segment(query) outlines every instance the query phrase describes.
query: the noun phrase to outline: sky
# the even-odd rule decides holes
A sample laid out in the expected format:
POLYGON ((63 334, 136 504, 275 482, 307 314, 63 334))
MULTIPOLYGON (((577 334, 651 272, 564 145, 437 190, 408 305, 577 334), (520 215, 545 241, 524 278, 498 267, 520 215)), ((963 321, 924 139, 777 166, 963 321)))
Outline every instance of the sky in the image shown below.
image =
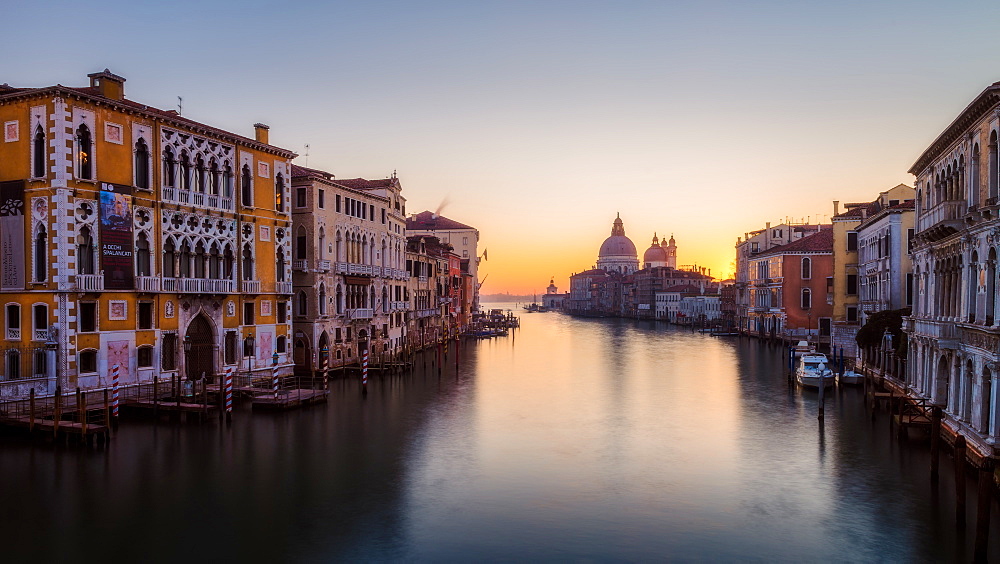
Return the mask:
POLYGON ((715 277, 727 277, 733 268, 736 238, 769 222, 829 220, 833 202, 872 201, 879 192, 914 179, 906 172, 920 154, 977 94, 1000 77, 995 27, 1000 20, 1000 4, 951 2, 789 1, 596 2, 242 1, 102 2, 4 1, 5 39, 18 50, 0 62, 0 81, 16 86, 86 85, 86 75, 106 68, 126 78, 126 97, 161 109, 175 108, 181 95, 184 116, 252 138, 255 121, 270 124, 270 143, 300 153, 297 163, 331 172, 340 178, 400 176, 410 214, 444 205, 441 214, 480 229, 483 292, 542 293, 551 276, 563 291, 571 274, 591 268, 618 212, 641 257, 655 234, 677 239, 679 264, 709 267, 715 277))

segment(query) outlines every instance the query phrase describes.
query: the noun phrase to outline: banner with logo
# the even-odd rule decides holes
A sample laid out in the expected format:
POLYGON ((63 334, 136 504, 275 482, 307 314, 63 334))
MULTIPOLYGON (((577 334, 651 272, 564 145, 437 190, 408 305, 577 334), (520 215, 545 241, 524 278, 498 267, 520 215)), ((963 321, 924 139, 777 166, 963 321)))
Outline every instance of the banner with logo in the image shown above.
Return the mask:
POLYGON ((24 181, 0 182, 0 289, 25 290, 25 246, 24 241, 25 219, 25 208, 24 181))
POLYGON ((100 187, 100 226, 101 248, 100 253, 101 267, 104 273, 104 289, 134 289, 134 255, 132 225, 132 187, 101 182, 100 187))

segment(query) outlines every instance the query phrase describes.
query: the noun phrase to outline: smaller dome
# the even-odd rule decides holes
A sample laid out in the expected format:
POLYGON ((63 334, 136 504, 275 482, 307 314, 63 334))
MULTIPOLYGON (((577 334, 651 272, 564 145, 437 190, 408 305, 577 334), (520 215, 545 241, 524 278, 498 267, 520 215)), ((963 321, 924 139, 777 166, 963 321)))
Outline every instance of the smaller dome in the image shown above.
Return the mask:
POLYGON ((648 264, 660 262, 665 263, 668 259, 666 250, 656 244, 656 246, 652 246, 644 252, 643 262, 648 264))

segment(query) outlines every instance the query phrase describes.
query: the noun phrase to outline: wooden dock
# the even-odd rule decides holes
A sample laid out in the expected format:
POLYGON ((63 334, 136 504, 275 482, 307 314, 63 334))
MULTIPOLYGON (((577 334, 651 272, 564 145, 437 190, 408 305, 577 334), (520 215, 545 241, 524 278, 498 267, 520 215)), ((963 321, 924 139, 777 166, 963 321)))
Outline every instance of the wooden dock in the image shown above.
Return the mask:
POLYGON ((279 390, 277 396, 273 393, 258 394, 253 397, 252 406, 254 410, 275 411, 292 409, 309 405, 324 403, 327 401, 328 395, 324 390, 302 389, 279 390))

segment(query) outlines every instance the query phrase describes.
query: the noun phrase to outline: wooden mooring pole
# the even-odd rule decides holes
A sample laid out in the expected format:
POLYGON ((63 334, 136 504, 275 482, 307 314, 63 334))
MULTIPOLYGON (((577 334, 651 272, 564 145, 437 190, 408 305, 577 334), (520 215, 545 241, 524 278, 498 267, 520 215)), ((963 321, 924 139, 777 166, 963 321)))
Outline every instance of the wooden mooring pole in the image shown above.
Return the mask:
POLYGON ((939 477, 939 454, 941 437, 940 436, 942 411, 940 407, 934 406, 932 409, 931 426, 930 449, 930 476, 932 481, 936 483, 939 477))
POLYGON ((990 521, 990 511, 993 495, 994 471, 994 461, 990 458, 984 458, 979 471, 979 481, 974 560, 978 562, 988 562, 987 556, 990 521))
POLYGON ((966 453, 966 440, 964 435, 959 434, 956 438, 954 445, 954 462, 956 502, 956 524, 959 528, 963 528, 966 523, 966 490, 965 475, 966 453))
POLYGON ((34 429, 35 417, 35 389, 31 387, 29 394, 29 433, 33 433, 34 429))

